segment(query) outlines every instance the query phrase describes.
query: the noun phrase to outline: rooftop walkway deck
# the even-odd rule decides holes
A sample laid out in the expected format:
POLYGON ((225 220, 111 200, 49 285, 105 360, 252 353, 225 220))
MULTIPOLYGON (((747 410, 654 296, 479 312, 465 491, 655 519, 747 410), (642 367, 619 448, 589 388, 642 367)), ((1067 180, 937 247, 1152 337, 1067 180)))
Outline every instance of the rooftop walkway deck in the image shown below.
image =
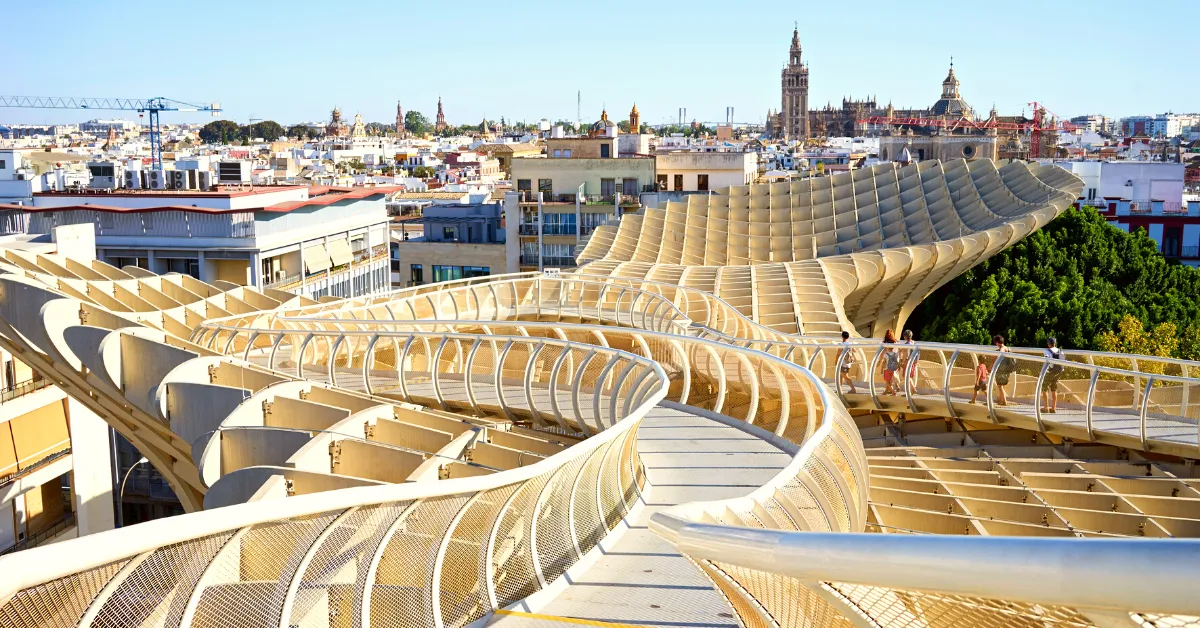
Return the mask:
POLYGON ((646 528, 651 514, 682 503, 744 496, 774 477, 791 459, 787 454, 758 437, 707 418, 660 406, 644 419, 638 433, 638 448, 649 480, 640 504, 601 545, 602 555, 592 566, 570 571, 563 579, 570 582, 551 600, 538 609, 523 604, 495 616, 488 625, 512 628, 582 625, 580 620, 605 624, 653 626, 737 627, 733 611, 700 570, 666 541, 646 528))

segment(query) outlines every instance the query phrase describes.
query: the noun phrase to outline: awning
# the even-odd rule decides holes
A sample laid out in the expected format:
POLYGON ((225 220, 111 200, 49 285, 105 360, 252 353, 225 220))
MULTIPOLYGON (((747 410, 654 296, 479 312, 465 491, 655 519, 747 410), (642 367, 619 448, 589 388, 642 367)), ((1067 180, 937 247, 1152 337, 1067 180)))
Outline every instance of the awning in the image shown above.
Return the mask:
POLYGON ((337 239, 329 242, 328 246, 329 254, 333 266, 339 266, 351 263, 353 257, 348 240, 337 239))
POLYGON ((323 243, 318 243, 304 247, 303 255, 306 274, 311 274, 321 272, 331 267, 330 256, 323 243))

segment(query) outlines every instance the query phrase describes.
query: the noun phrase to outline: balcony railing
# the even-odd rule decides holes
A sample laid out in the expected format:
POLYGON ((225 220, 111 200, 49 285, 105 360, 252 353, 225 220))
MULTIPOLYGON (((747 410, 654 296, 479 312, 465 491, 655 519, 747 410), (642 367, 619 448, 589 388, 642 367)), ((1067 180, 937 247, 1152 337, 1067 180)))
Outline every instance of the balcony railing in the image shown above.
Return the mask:
POLYGON ((238 238, 255 238, 254 212, 237 212, 216 214, 179 210, 166 210, 120 213, 90 210, 63 210, 33 213, 29 216, 28 233, 40 234, 51 233, 54 228, 59 226, 81 224, 93 224, 96 237, 109 236, 209 237, 238 238))
MULTIPOLYGON (((571 236, 576 235, 576 229, 574 224, 550 223, 542 226, 542 235, 566 235, 571 236)), ((538 233, 538 228, 536 224, 522 223, 519 228, 520 235, 529 236, 536 236, 538 233)))
POLYGON ((574 258, 569 256, 543 256, 542 261, 543 266, 550 267, 575 267, 576 263, 574 258))
POLYGON ((1177 201, 1144 200, 1117 201, 1117 215, 1144 216, 1185 216, 1200 217, 1200 206, 1191 207, 1187 204, 1177 201))
POLYGON ((287 276, 272 282, 266 283, 264 287, 271 289, 284 289, 300 282, 302 278, 301 274, 297 273, 292 275, 287 276))
POLYGON ((0 403, 4 403, 50 386, 51 380, 38 377, 32 380, 21 383, 11 388, 0 390, 0 403))
POLYGON ((10 211, 0 212, 0 235, 24 234, 28 232, 29 226, 29 213, 18 210, 16 211, 10 211))
POLYGON ((3 555, 38 546, 54 538, 62 532, 70 528, 76 524, 75 512, 68 512, 51 526, 25 538, 9 548, 0 551, 0 555, 3 555))
POLYGON ((1177 253, 1163 249, 1162 251, 1164 256, 1171 258, 1188 259, 1195 259, 1200 258, 1200 246, 1183 246, 1177 248, 1177 253))

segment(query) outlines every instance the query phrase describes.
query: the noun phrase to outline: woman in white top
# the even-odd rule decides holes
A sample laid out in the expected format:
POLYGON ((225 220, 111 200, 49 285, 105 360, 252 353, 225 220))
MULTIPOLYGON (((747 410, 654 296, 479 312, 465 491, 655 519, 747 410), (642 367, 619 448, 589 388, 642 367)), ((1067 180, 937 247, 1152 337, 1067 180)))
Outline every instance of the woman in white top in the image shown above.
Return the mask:
POLYGON ((1043 378, 1041 411, 1047 413, 1055 413, 1058 399, 1058 384, 1066 366, 1058 362, 1064 360, 1064 352, 1056 346, 1056 338, 1048 337, 1046 341, 1047 347, 1044 352, 1050 363, 1043 378))
POLYGON ((838 345, 842 347, 839 353, 840 371, 839 377, 840 382, 848 386, 851 394, 856 394, 856 388, 853 381, 850 376, 851 371, 854 365, 854 352, 851 344, 849 341, 850 333, 844 330, 841 334, 842 342, 838 345))

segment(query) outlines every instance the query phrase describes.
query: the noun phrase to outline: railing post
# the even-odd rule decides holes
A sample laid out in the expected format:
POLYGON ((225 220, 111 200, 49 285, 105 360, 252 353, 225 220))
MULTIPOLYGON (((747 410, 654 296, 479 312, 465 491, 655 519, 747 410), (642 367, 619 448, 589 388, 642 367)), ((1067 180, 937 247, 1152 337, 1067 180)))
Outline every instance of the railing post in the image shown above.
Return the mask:
POLYGON ((911 411, 915 413, 918 411, 913 397, 912 378, 908 374, 916 369, 920 356, 920 348, 915 344, 909 345, 910 349, 908 359, 905 363, 902 375, 904 383, 904 388, 905 396, 911 411))
MULTIPOLYGON (((952 404, 951 393, 951 381, 952 371, 962 350, 956 348, 945 368, 943 388, 944 397, 948 414, 954 418, 959 418, 952 404)), ((972 381, 975 375, 972 372, 972 381)))
POLYGON ((871 361, 868 374, 867 383, 872 402, 876 409, 883 409, 879 401, 876 386, 876 378, 875 376, 879 362, 884 353, 886 345, 882 344, 871 361))
POLYGON ((1099 369, 1093 369, 1090 379, 1088 393, 1085 401, 1086 423, 1087 434, 1090 441, 1094 441, 1093 428, 1093 413, 1094 401, 1099 375, 1099 369))
POLYGON ((1142 397, 1139 415, 1139 430, 1141 445, 1143 451, 1148 451, 1147 442, 1148 442, 1147 433, 1147 416, 1150 397, 1150 392, 1156 378, 1152 375, 1147 378, 1145 391, 1142 397))
POLYGON ((1045 432, 1043 425, 1042 410, 1042 395, 1045 376, 1050 365, 1048 359, 1043 357, 1043 361, 1035 387, 1035 419, 1039 432, 1045 432))

